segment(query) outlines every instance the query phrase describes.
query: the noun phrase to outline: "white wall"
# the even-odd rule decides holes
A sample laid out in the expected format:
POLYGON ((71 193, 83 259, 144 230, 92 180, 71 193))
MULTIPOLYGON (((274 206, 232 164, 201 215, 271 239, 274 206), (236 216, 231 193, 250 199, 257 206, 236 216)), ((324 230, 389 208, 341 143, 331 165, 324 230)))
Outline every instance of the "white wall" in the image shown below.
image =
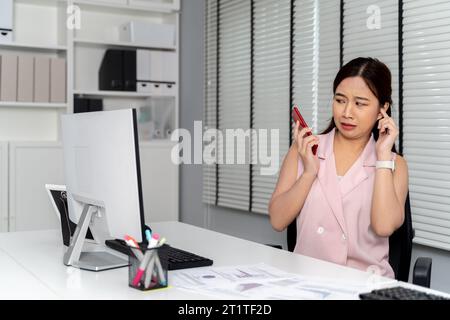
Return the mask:
MULTIPOLYGON (((181 1, 180 38, 181 61, 180 66, 180 79, 181 83, 180 92, 180 127, 193 132, 194 126, 194 121, 201 121, 203 109, 203 59, 204 53, 203 46, 204 33, 203 35, 204 21, 204 0, 186 0, 181 1)), ((205 218, 202 205, 202 167, 199 165, 182 165, 180 172, 180 218, 183 222, 203 227, 205 218)))

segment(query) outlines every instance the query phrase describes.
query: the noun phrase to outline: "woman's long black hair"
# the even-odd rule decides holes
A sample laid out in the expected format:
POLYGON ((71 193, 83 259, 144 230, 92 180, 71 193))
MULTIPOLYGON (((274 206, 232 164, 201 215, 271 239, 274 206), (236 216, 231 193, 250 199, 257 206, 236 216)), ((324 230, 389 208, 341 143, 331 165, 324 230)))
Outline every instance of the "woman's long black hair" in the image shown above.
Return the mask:
MULTIPOLYGON (((387 102, 390 106, 387 113, 391 118, 392 110, 392 76, 388 67, 382 62, 373 58, 364 58, 360 57, 349 62, 340 69, 334 81, 333 90, 333 94, 336 94, 337 88, 342 81, 350 77, 361 77, 365 82, 372 92, 377 98, 381 106, 384 106, 387 102)), ((333 118, 332 118, 329 125, 322 134, 326 134, 332 131, 336 126, 333 118)), ((375 140, 377 141, 379 136, 378 121, 373 128, 372 131, 375 140)), ((394 144, 392 152, 398 153, 397 152, 394 144)))

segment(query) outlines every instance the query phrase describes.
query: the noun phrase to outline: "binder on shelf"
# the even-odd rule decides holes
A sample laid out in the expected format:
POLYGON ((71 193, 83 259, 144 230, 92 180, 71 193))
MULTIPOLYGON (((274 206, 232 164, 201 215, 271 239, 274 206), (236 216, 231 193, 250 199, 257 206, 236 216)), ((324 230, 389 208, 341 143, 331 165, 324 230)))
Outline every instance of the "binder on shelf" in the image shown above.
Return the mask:
POLYGON ((12 102, 17 101, 17 75, 18 57, 15 55, 2 55, 1 63, 0 88, 0 101, 10 101, 12 102))
POLYGON ((91 99, 81 98, 75 97, 74 102, 74 113, 96 112, 103 111, 103 100, 99 99, 91 99))
POLYGON ((136 92, 136 79, 137 69, 136 52, 134 49, 133 51, 129 50, 125 50, 123 53, 123 66, 124 74, 123 72, 124 82, 124 91, 132 91, 136 92))
POLYGON ((139 50, 139 48, 136 52, 137 58, 137 81, 151 81, 151 51, 149 50, 139 50))
POLYGON ((110 49, 105 52, 99 71, 99 90, 112 91, 120 91, 143 92, 167 96, 174 95, 176 91, 177 65, 177 57, 176 53, 147 50, 124 50, 110 49))
POLYGON ((176 72, 178 63, 177 58, 177 54, 174 52, 159 52, 161 55, 162 65, 160 70, 161 74, 160 75, 161 81, 166 82, 171 82, 175 83, 176 82, 177 74, 176 72))
POLYGON ((74 100, 74 113, 82 113, 89 112, 89 99, 79 98, 75 97, 74 100))
POLYGON ((122 50, 110 49, 106 51, 102 61, 99 73, 99 90, 125 91, 136 92, 136 74, 137 70, 136 59, 136 50, 122 50))
POLYGON ((137 50, 137 64, 138 68, 137 73, 137 81, 154 82, 161 82, 176 83, 176 75, 177 57, 176 53, 172 52, 167 52, 147 50, 137 50))
POLYGON ((120 91, 124 90, 124 86, 123 55, 123 50, 109 49, 106 51, 101 64, 99 72, 99 89, 102 90, 116 91, 120 91))
POLYGON ((17 101, 22 102, 33 102, 33 83, 34 77, 33 73, 34 65, 34 57, 27 55, 21 55, 18 57, 17 94, 17 101))
POLYGON ((89 99, 89 112, 98 112, 103 111, 103 100, 101 99, 89 99))
POLYGON ((50 67, 50 102, 55 103, 62 103, 66 102, 66 60, 63 58, 51 58, 50 67))
POLYGON ((34 102, 41 102, 46 103, 50 102, 50 58, 46 57, 35 57, 34 70, 34 102))

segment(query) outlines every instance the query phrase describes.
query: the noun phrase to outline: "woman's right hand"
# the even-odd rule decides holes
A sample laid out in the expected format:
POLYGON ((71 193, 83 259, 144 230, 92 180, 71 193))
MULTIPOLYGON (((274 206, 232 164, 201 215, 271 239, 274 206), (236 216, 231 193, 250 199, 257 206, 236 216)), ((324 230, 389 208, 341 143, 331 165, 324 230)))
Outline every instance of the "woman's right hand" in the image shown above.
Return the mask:
POLYGON ((319 138, 313 135, 307 136, 307 133, 313 131, 309 128, 300 128, 299 122, 296 122, 293 131, 294 142, 297 146, 298 153, 301 160, 303 164, 304 169, 303 174, 307 174, 316 177, 319 171, 320 163, 317 155, 314 155, 312 150, 313 146, 319 144, 319 138))

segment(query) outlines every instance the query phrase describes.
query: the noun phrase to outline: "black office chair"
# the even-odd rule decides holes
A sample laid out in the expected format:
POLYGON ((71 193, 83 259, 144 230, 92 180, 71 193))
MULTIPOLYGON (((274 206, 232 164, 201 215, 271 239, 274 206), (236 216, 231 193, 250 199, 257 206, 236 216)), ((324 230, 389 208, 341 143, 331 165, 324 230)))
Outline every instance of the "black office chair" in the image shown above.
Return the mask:
MULTIPOLYGON (((414 230, 412 226, 411 210, 410 205, 409 193, 408 193, 405 205, 405 220, 403 226, 396 231, 389 239, 390 250, 389 253, 389 262, 393 269, 397 280, 408 282, 409 276, 412 248, 412 241, 414 237, 414 230)), ((416 261, 413 272, 413 284, 429 288, 430 287, 431 277, 432 259, 430 258, 419 257, 416 261)), ((295 221, 287 228, 287 242, 288 250, 292 252, 295 249, 297 233, 295 221)), ((273 246, 279 248, 279 246, 273 246)))

